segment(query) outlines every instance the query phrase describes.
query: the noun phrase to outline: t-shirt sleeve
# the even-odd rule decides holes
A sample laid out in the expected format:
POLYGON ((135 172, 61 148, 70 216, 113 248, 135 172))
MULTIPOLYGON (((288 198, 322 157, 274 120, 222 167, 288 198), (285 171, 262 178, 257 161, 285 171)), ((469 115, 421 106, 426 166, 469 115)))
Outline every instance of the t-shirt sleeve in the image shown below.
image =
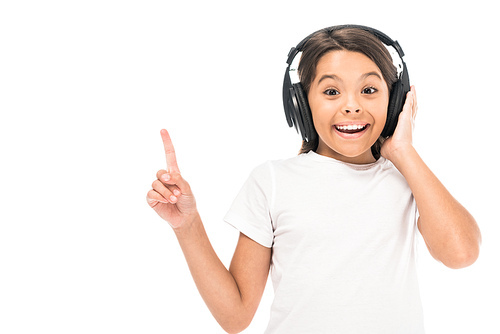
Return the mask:
POLYGON ((270 248, 272 247, 274 237, 270 210, 272 201, 273 183, 272 173, 270 161, 257 167, 253 170, 236 197, 224 218, 225 222, 231 225, 245 235, 263 246, 270 248))

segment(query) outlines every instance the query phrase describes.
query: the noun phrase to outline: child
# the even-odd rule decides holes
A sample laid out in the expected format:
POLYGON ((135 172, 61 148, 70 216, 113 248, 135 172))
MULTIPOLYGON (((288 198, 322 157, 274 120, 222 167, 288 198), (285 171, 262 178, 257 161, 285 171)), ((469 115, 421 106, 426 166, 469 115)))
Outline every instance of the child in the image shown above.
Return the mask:
POLYGON ((267 333, 424 333, 421 305, 415 267, 415 239, 418 228, 432 256, 450 268, 461 268, 471 265, 478 257, 481 236, 474 218, 453 198, 420 158, 412 145, 412 131, 417 109, 415 87, 401 97, 403 108, 396 111, 397 128, 390 130, 386 126, 392 116, 394 89, 401 79, 388 51, 381 41, 386 36, 368 27, 341 26, 319 30, 297 46, 302 52, 299 66, 300 86, 289 84, 298 96, 288 96, 286 77, 284 96, 300 115, 288 116, 290 126, 293 122, 304 137, 301 154, 290 159, 267 162, 255 168, 224 219, 241 232, 229 270, 225 268, 215 253, 206 234, 188 183, 183 179, 177 166, 174 149, 167 130, 161 130, 168 169, 159 171, 147 196, 148 204, 172 226, 201 295, 219 324, 229 333, 240 332, 249 325, 258 307, 269 273, 271 273, 275 294, 267 333), (307 117, 313 117, 309 130, 307 117))

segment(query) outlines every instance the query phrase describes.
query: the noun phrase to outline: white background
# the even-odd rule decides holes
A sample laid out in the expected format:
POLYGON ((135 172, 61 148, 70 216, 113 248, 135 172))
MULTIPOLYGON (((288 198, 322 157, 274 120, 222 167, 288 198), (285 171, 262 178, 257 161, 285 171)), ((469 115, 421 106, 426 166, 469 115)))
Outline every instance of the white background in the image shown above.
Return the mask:
MULTIPOLYGON (((498 5, 490 1, 381 2, 377 1, 228 1, 3 1, 0 6, 0 324, 0 333, 223 333, 199 296, 171 228, 150 209, 145 198, 157 171, 166 167, 159 130, 167 127, 173 139, 181 171, 193 188, 209 236, 222 261, 228 266, 239 234, 221 220, 251 169, 266 160, 291 157, 297 153, 301 142, 293 129, 287 128, 281 102, 281 90, 287 51, 310 33, 326 26, 349 23, 372 26, 399 40, 404 50, 412 84, 416 84, 419 108, 414 144, 423 158, 454 196, 476 217, 483 234, 482 254, 472 267, 452 271, 431 258, 420 239, 419 274, 427 333, 499 333, 499 280, 498 156, 500 114, 498 106, 498 5)), ((266 326, 273 289, 269 283, 254 322, 244 333, 262 333, 266 326)))

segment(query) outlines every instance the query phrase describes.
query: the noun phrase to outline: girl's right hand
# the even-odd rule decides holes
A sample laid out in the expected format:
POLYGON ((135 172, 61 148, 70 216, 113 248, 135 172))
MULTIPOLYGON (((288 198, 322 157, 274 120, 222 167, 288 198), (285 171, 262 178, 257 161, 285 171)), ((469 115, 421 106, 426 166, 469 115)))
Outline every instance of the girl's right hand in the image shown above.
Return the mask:
POLYGON ((159 170, 156 175, 157 179, 153 182, 151 190, 147 194, 147 201, 151 208, 153 208, 159 216, 165 220, 175 229, 181 228, 185 224, 197 216, 196 202, 189 185, 182 177, 176 161, 175 151, 171 139, 167 130, 162 129, 160 133, 163 141, 167 163, 167 170, 159 170))

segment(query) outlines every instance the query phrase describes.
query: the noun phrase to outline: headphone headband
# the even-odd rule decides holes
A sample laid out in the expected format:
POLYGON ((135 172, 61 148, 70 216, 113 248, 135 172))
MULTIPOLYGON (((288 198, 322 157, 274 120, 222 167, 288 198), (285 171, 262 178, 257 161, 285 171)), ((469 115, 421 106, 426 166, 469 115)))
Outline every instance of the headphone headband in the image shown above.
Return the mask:
POLYGON ((289 52, 287 61, 285 62, 289 65, 291 65, 295 57, 299 52, 303 51, 303 48, 307 41, 314 35, 322 31, 326 32, 329 34, 334 31, 343 29, 348 28, 355 28, 363 30, 373 34, 386 45, 394 47, 401 59, 405 55, 402 49, 397 40, 392 40, 389 36, 378 30, 367 26, 350 24, 343 25, 333 26, 321 29, 309 35, 300 42, 298 43, 296 47, 292 47, 289 52))

